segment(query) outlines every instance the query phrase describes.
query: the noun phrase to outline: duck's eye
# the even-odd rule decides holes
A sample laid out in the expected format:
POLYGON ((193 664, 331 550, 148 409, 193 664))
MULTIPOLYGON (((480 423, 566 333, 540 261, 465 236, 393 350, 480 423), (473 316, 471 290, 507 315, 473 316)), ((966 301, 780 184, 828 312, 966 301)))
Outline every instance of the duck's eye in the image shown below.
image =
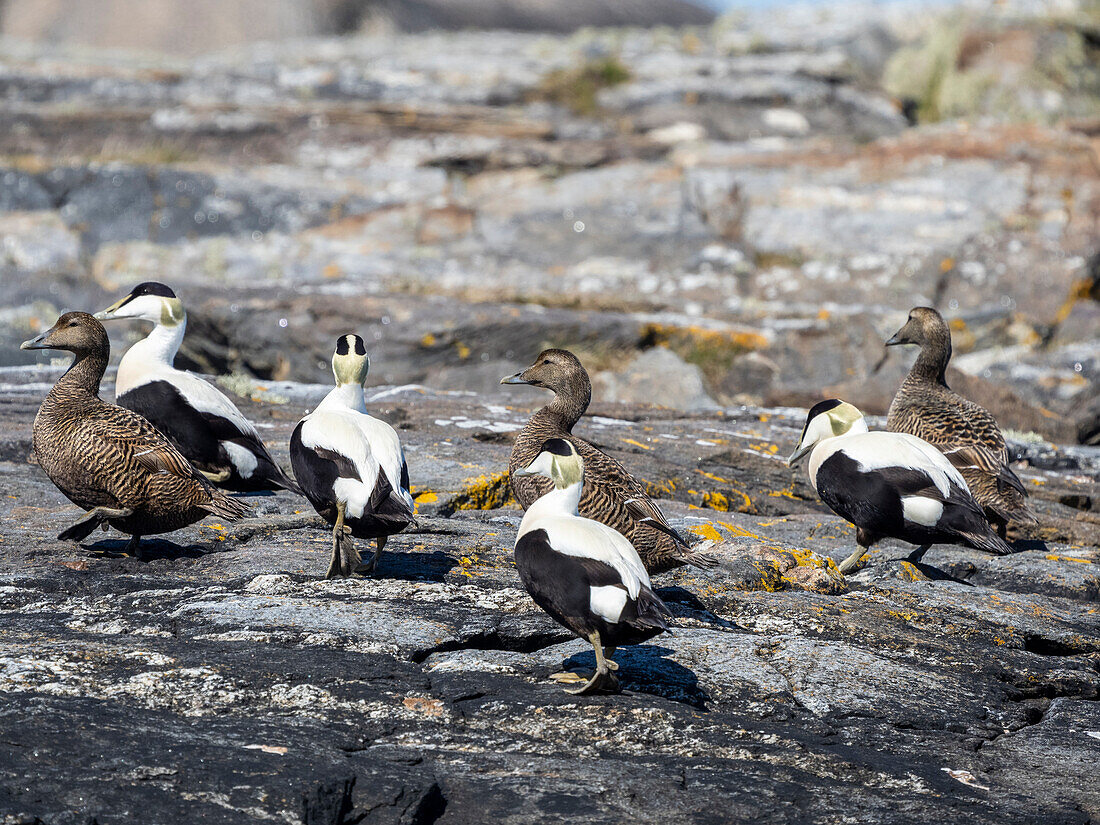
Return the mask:
POLYGON ((541 365, 548 365, 551 363, 549 359, 544 359, 541 363, 541 365))
POLYGON ((67 326, 70 327, 74 327, 78 326, 78 322, 74 321, 70 321, 67 326))

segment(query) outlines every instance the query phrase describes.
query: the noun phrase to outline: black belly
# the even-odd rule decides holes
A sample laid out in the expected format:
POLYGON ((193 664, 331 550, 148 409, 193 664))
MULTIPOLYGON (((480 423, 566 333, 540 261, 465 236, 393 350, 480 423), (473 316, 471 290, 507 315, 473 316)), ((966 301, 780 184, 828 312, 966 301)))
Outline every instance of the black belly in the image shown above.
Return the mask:
MULTIPOLYGON (((613 586, 622 583, 617 573, 605 563, 555 552, 549 545, 547 533, 543 530, 532 530, 519 539, 515 549, 515 561, 522 582, 536 604, 560 624, 586 640, 593 631, 598 632, 604 645, 620 646, 643 642, 662 632, 660 628, 635 626, 624 622, 611 623, 591 612, 591 588, 595 586, 613 586)), ((629 601, 623 615, 632 612, 629 601)))
POLYGON ((905 521, 902 500, 903 496, 915 494, 931 485, 929 477, 920 471, 899 467, 861 471, 857 462, 841 452, 836 452, 820 465, 816 478, 819 496, 832 510, 859 528, 876 536, 889 537, 915 544, 958 543, 958 537, 952 532, 905 521))
POLYGON ((245 492, 261 491, 283 486, 278 480, 281 474, 262 445, 249 435, 242 433, 234 423, 220 416, 198 411, 187 401, 178 388, 166 381, 158 380, 143 384, 118 396, 117 404, 140 414, 152 423, 198 469, 213 474, 220 474, 228 470, 229 476, 216 484, 223 489, 245 492), (241 476, 223 444, 224 441, 234 441, 257 457, 257 467, 248 478, 241 476))

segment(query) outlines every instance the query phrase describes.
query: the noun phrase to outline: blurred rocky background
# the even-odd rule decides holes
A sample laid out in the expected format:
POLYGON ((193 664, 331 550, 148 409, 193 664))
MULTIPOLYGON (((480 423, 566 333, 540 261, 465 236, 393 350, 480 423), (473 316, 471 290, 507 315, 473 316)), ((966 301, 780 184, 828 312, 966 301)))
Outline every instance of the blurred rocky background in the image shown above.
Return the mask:
POLYGON ((2 6, 0 146, 1 364, 26 361, 12 346, 64 308, 98 306, 137 280, 160 279, 178 288, 194 313, 187 358, 193 367, 269 379, 322 380, 332 336, 350 327, 373 337, 378 381, 486 391, 547 343, 574 346, 598 374, 599 397, 693 409, 734 403, 803 404, 839 392, 880 413, 914 354, 880 347, 913 305, 932 304, 950 318, 955 334, 955 382, 993 409, 1006 427, 1064 440, 1096 440, 1099 305, 1095 302, 1100 128, 1100 5, 1085 2, 984 4, 854 3, 756 9, 719 15, 677 0, 634 0, 616 3, 327 1, 254 3, 8 0, 2 6), (631 21, 658 27, 592 28, 631 21), (492 23, 529 32, 480 30, 492 23))

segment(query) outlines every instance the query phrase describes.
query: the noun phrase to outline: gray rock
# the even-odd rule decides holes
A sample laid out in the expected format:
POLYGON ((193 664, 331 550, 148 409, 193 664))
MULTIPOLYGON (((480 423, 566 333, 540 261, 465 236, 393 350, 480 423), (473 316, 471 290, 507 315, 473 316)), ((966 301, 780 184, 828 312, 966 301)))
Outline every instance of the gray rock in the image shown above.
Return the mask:
POLYGON ((662 347, 654 347, 643 352, 618 372, 601 371, 593 377, 593 391, 597 397, 607 402, 650 404, 682 410, 693 411, 714 409, 718 406, 707 393, 699 367, 685 362, 669 349, 662 347))

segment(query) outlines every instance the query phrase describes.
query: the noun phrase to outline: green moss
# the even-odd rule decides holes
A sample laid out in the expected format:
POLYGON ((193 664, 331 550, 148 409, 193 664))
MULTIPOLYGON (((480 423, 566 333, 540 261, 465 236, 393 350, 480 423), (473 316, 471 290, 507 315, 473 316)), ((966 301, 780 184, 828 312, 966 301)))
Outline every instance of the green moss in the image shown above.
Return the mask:
POLYGON ((629 81, 633 74, 615 55, 588 61, 577 67, 555 70, 546 75, 529 96, 532 100, 543 100, 565 106, 577 114, 588 115, 595 113, 598 109, 597 96, 601 89, 612 87, 629 81))

